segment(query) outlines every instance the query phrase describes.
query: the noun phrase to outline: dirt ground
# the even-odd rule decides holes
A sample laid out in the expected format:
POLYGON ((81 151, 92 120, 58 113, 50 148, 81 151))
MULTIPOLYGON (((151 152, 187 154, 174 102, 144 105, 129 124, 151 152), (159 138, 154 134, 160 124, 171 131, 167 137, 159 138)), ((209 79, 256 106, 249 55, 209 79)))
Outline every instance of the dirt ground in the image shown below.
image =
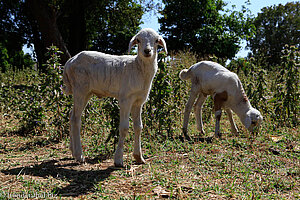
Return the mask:
MULTIPOLYGON (((118 199, 121 197, 133 198, 146 195, 156 198, 169 198, 172 194, 174 198, 177 194, 171 192, 159 186, 155 186, 149 178, 153 175, 150 162, 156 158, 154 157, 145 160, 149 164, 141 165, 135 165, 129 153, 124 156, 125 162, 131 164, 121 168, 116 168, 113 163, 113 159, 106 156, 100 156, 94 159, 87 159, 85 163, 77 163, 72 157, 65 142, 54 144, 50 144, 41 147, 37 144, 33 144, 31 139, 10 136, 10 137, 0 137, 1 143, 0 158, 1 162, 0 179, 0 186, 2 193, 2 197, 15 198, 29 197, 37 198, 41 197, 52 198, 54 197, 82 199, 98 198, 104 196, 114 199, 118 199)), ((44 138, 34 139, 38 141, 44 138)), ((171 159, 166 156, 165 160, 171 159)), ((185 187, 186 191, 190 188, 185 187)))

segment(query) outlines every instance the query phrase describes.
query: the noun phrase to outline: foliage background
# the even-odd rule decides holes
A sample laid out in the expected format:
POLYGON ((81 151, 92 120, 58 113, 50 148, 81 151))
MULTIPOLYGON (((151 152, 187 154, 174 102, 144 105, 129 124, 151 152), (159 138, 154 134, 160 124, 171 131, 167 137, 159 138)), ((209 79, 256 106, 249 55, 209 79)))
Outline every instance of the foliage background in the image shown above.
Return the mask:
POLYGON ((159 13, 163 16, 159 18, 160 28, 160 32, 167 38, 168 48, 173 51, 185 50, 189 50, 194 52, 203 58, 204 57, 215 55, 220 58, 227 59, 233 58, 239 50, 241 40, 252 36, 254 29, 254 27, 250 20, 251 18, 250 12, 245 7, 240 11, 233 11, 225 10, 226 3, 222 0, 201 1, 187 0, 189 1, 174 0, 164 0, 164 9, 159 13))
POLYGON ((248 41, 248 46, 251 50, 256 59, 262 59, 266 66, 265 67, 271 68, 277 66, 281 61, 281 57, 284 55, 283 50, 286 44, 291 45, 295 45, 299 48, 300 40, 300 34, 298 30, 300 30, 300 2, 291 2, 284 5, 272 6, 263 8, 256 18, 253 19, 253 24, 256 30, 253 37, 250 37, 248 41))
MULTIPOLYGON (((280 126, 297 127, 299 123, 299 35, 298 27, 299 15, 299 2, 264 8, 257 18, 250 15, 245 7, 240 11, 224 11, 225 2, 221 0, 207 1, 191 1, 187 4, 180 1, 163 1, 164 7, 149 1, 126 0, 114 1, 97 1, 91 0, 87 2, 63 0, 59 1, 46 1, 40 4, 36 0, 16 1, 1 1, 0 43, 1 47, 0 61, 2 71, 1 76, 1 102, 9 101, 1 106, 1 111, 8 115, 12 114, 20 122, 13 130, 22 135, 39 134, 44 131, 49 132, 52 138, 61 139, 68 134, 68 115, 72 101, 71 97, 67 97, 61 92, 63 63, 67 58, 83 49, 88 49, 120 54, 124 53, 127 49, 127 44, 131 37, 138 31, 143 13, 157 8, 163 16, 158 20, 161 24, 161 32, 166 38, 171 56, 159 55, 159 70, 155 78, 148 102, 144 107, 145 132, 151 134, 156 130, 153 137, 164 139, 173 137, 181 123, 183 111, 189 88, 189 83, 183 82, 179 79, 178 74, 182 68, 188 68, 193 64, 204 59, 218 62, 224 65, 227 58, 232 58, 239 49, 238 43, 242 39, 248 39, 248 45, 253 51, 253 55, 235 60, 231 60, 227 67, 238 74, 253 105, 263 112, 266 121, 271 122, 274 129, 280 126), (27 42, 31 42, 35 44, 39 65, 21 51, 21 46, 27 42), (56 32, 50 35, 56 38, 45 38, 49 29, 56 32), (291 39, 275 42, 284 31, 284 38, 291 39), (51 41, 59 46, 47 46, 48 52, 44 54, 45 48, 51 41), (12 76, 17 77, 14 82, 8 79, 12 76), (35 12, 27 12, 30 5, 35 12), (47 24, 54 27, 43 27, 47 24)), ((83 116, 84 126, 90 131, 95 132, 104 131, 109 132, 106 142, 111 141, 115 143, 118 133, 118 108, 117 101, 113 99, 97 101, 94 97, 87 107, 83 116), (98 115, 104 115, 106 120, 99 120, 98 115)), ((205 122, 211 121, 211 101, 207 101, 204 110, 209 110, 205 114, 205 122)))
MULTIPOLYGON (((38 74, 33 71, 25 71, 26 75, 24 80, 20 77, 21 82, 31 82, 31 84, 23 84, 17 85, 7 78, 12 71, 2 74, 1 101, 9 103, 1 105, 1 112, 9 114, 14 114, 16 118, 20 118, 21 126, 18 132, 23 134, 32 133, 38 134, 42 131, 46 130, 51 136, 60 139, 68 133, 68 114, 71 108, 72 103, 72 99, 64 95, 61 90, 62 82, 62 67, 59 61, 59 50, 53 46, 48 49, 49 60, 46 65, 47 70, 45 74, 38 74), (15 99, 13 94, 21 94, 20 98, 15 99)), ((244 86, 246 92, 251 102, 252 106, 262 111, 265 121, 270 122, 273 126, 273 130, 280 126, 297 127, 299 123, 299 53, 298 48, 287 46, 283 53, 281 68, 277 68, 277 72, 264 70, 257 63, 256 58, 246 59, 240 59, 229 64, 228 68, 238 74, 244 86)), ((181 69, 188 68, 197 60, 196 55, 188 52, 180 52, 168 58, 163 54, 160 54, 159 59, 158 72, 154 79, 148 102, 144 105, 143 118, 145 126, 145 133, 154 134, 150 136, 158 139, 162 139, 173 138, 175 133, 181 125, 184 108, 188 95, 190 83, 181 81, 178 75, 181 69)), ((101 101, 94 97, 89 103, 83 115, 83 131, 101 132, 104 130, 110 132, 106 142, 118 136, 118 125, 119 117, 117 101, 111 98, 101 101), (102 120, 100 116, 104 115, 106 120, 102 120)), ((207 101, 204 106, 204 123, 211 119, 211 101, 207 101)), ((216 57, 212 57, 211 60, 216 60, 216 57)))
MULTIPOLYGON (((110 98, 100 100, 96 97, 91 98, 82 116, 82 143, 87 162, 83 164, 74 162, 68 149, 69 141, 69 113, 73 101, 71 96, 67 96, 61 92, 62 82, 63 58, 66 54, 66 49, 46 43, 41 43, 39 64, 33 62, 30 56, 24 55, 21 48, 26 42, 36 40, 36 45, 44 40, 36 16, 25 16, 26 4, 43 6, 39 10, 47 10, 45 17, 51 17, 47 20, 58 22, 51 25, 53 30, 57 27, 64 43, 72 55, 84 47, 119 54, 126 50, 130 37, 138 31, 139 17, 142 12, 160 7, 148 1, 71 1, 67 0, 55 1, 42 1, 46 4, 37 4, 37 0, 13 1, 0 0, 0 67, 0 199, 7 199, 7 194, 19 193, 23 194, 47 192, 65 198, 92 199, 92 198, 113 199, 173 198, 180 199, 219 199, 232 198, 259 199, 270 198, 299 199, 299 171, 300 167, 299 148, 299 45, 286 40, 287 44, 280 44, 280 48, 266 50, 276 54, 280 59, 270 65, 267 54, 261 54, 256 51, 247 57, 226 61, 238 48, 235 42, 245 37, 248 42, 256 37, 269 43, 260 46, 271 46, 273 40, 266 40, 270 35, 257 25, 250 35, 224 31, 226 36, 220 35, 228 23, 237 23, 233 27, 240 27, 244 24, 253 27, 255 19, 248 18, 247 13, 231 12, 219 15, 215 9, 210 19, 217 19, 224 27, 217 27, 212 23, 202 31, 209 34, 218 41, 231 41, 232 49, 227 56, 221 56, 216 49, 205 46, 207 52, 198 53, 189 46, 188 50, 173 51, 170 55, 159 54, 159 68, 154 80, 149 98, 143 108, 142 118, 144 126, 142 140, 143 151, 147 164, 143 165, 135 165, 131 155, 133 148, 133 135, 131 126, 126 142, 124 153, 125 168, 120 170, 113 167, 112 158, 118 137, 119 112, 117 100, 110 98), (250 136, 234 114, 240 134, 239 138, 230 134, 230 125, 226 119, 221 120, 222 139, 208 142, 201 140, 190 143, 180 141, 178 137, 181 133, 184 108, 189 95, 190 83, 180 80, 178 75, 180 71, 203 59, 219 62, 238 75, 253 106, 262 112, 264 119, 260 134, 250 136), (77 20, 79 26, 72 26, 72 18, 77 20), (90 9, 84 2, 88 2, 97 9, 90 9), (62 5, 75 5, 67 8, 62 5), (84 15, 77 14, 84 11, 84 15)), ((208 98, 203 109, 203 118, 206 135, 199 137, 209 137, 214 131, 214 119, 212 111, 212 101, 208 98)), ((289 15, 289 11, 297 12, 298 1, 279 10, 278 16, 297 19, 297 15, 289 15)), ((280 19, 268 14, 278 9, 272 7, 263 9, 263 15, 275 25, 281 24, 280 19)), ((188 132, 195 138, 199 138, 193 114, 192 114, 188 132)), ((165 32, 168 47, 180 42, 171 39, 165 32)), ((211 5, 218 2, 222 6, 222 1, 204 1, 211 5)), ((209 21, 210 17, 208 10, 203 13, 209 21)), ((279 26, 269 30, 282 31, 279 26)), ((216 44, 218 50, 225 44, 216 44)), ((159 10, 169 16, 167 10, 159 10)), ((295 36, 292 31, 285 34, 295 36)))

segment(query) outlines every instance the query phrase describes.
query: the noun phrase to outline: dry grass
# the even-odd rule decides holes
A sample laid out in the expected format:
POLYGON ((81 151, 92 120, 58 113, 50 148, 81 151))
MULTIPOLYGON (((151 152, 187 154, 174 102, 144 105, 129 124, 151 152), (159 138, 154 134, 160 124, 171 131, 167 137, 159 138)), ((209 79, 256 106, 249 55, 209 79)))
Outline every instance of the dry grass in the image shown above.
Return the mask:
MULTIPOLYGON (((198 140, 192 143, 182 142, 177 139, 181 131, 183 117, 182 112, 188 96, 189 82, 178 82, 178 74, 181 68, 187 68, 196 61, 195 55, 180 56, 176 59, 170 60, 170 66, 167 71, 168 76, 167 84, 179 86, 176 96, 172 93, 168 98, 168 102, 156 107, 155 100, 167 99, 164 95, 158 96, 149 100, 145 106, 143 114, 144 127, 142 139, 143 152, 147 163, 143 165, 136 165, 132 157, 133 145, 132 129, 125 145, 124 168, 114 168, 112 160, 115 148, 113 142, 105 143, 111 129, 111 120, 108 116, 110 107, 105 111, 97 99, 93 99, 83 116, 82 136, 84 153, 87 159, 86 163, 81 164, 74 161, 68 148, 69 138, 58 139, 55 125, 42 128, 38 127, 28 135, 20 133, 22 111, 17 109, 19 104, 26 100, 19 96, 19 90, 14 90, 9 93, 2 92, 2 99, 8 98, 12 101, 10 106, 0 106, 0 199, 52 199, 56 197, 63 199, 161 199, 165 198, 174 199, 300 199, 300 134, 299 127, 289 128, 285 127, 275 128, 270 112, 264 112, 264 123, 261 133, 257 136, 249 135, 235 116, 235 120, 241 133, 240 137, 235 137, 230 134, 230 125, 224 114, 221 123, 221 129, 224 133, 221 141, 216 139, 209 143, 203 142, 203 138, 199 138, 196 130, 195 119, 192 113, 189 129, 189 133, 198 140), (171 136, 167 131, 168 126, 164 123, 160 131, 158 124, 166 118, 171 119, 171 136), (180 103, 170 109, 164 108, 167 104, 180 103)), ((214 120, 210 111, 211 107, 209 101, 205 104, 204 121, 204 129, 209 137, 214 131, 214 120)), ((158 82, 163 90, 166 78, 164 75, 158 82)), ((24 84, 28 80, 23 80, 25 76, 21 73, 18 84, 24 84)), ((51 117, 47 113, 44 119, 51 117)), ((12 78, 6 78, 8 82, 12 78)))
MULTIPOLYGON (((47 142, 49 138, 44 136, 24 137, 13 135, 5 135, 1 137, 0 176, 1 199, 15 195, 37 195, 41 198, 45 196, 51 198, 55 196, 64 199, 89 199, 93 198, 106 199, 150 199, 165 198, 188 199, 250 199, 254 198, 295 199, 299 198, 300 189, 299 178, 300 173, 299 146, 299 134, 297 129, 282 129, 280 138, 263 131, 261 136, 255 138, 243 135, 239 138, 232 137, 231 134, 225 134, 222 140, 215 140, 211 143, 201 142, 196 142, 192 144, 182 143, 178 140, 160 142, 150 141, 145 135, 143 145, 147 164, 137 166, 131 156, 132 148, 132 138, 128 138, 125 154, 125 168, 114 168, 112 159, 113 151, 111 144, 104 145, 107 150, 103 149, 97 153, 98 147, 93 146, 95 138, 88 134, 83 135, 85 150, 88 158, 86 163, 82 164, 75 162, 71 157, 68 147, 68 140, 57 142, 47 142)), ((223 122, 224 131, 228 131, 229 123, 223 122)), ((205 126, 213 126, 212 122, 205 126)), ((196 127, 191 126, 191 132, 196 127)))

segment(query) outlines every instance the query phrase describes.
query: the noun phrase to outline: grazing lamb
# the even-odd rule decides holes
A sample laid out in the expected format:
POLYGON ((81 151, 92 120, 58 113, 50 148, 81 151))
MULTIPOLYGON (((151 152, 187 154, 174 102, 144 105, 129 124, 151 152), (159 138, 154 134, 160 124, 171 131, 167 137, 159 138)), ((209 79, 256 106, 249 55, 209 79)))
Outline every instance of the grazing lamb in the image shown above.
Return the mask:
POLYGON ((208 95, 212 95, 214 102, 214 110, 216 119, 215 128, 215 137, 221 137, 220 128, 220 122, 222 110, 224 107, 228 115, 232 131, 236 135, 238 135, 238 130, 233 120, 231 110, 236 113, 245 127, 251 132, 254 130, 254 127, 259 127, 263 118, 259 111, 252 107, 245 93, 240 80, 236 74, 228 70, 224 67, 217 63, 208 61, 203 61, 191 66, 188 70, 186 69, 182 70, 179 75, 182 80, 186 80, 191 79, 192 84, 189 99, 186 105, 185 109, 183 127, 183 132, 186 139, 190 140, 187 130, 190 113, 195 100, 199 96, 195 104, 194 111, 196 116, 197 128, 201 133, 204 133, 202 121, 202 106, 208 95))
POLYGON ((158 45, 163 47, 167 53, 166 43, 163 38, 152 29, 147 28, 139 31, 131 40, 129 44, 129 52, 134 45, 138 45, 138 55, 134 56, 115 56, 93 51, 84 51, 79 53, 67 61, 63 74, 64 90, 66 94, 73 94, 74 101, 74 105, 70 115, 70 147, 73 156, 77 161, 84 162, 80 138, 81 115, 88 101, 93 94, 100 98, 107 97, 113 97, 118 100, 120 108, 119 142, 115 153, 114 160, 115 166, 123 166, 123 151, 124 141, 129 129, 129 115, 132 114, 133 126, 135 134, 134 138, 135 142, 133 155, 137 163, 141 164, 145 162, 142 155, 141 146, 141 136, 142 124, 141 117, 142 107, 148 97, 151 87, 152 82, 157 70, 157 51, 158 45))

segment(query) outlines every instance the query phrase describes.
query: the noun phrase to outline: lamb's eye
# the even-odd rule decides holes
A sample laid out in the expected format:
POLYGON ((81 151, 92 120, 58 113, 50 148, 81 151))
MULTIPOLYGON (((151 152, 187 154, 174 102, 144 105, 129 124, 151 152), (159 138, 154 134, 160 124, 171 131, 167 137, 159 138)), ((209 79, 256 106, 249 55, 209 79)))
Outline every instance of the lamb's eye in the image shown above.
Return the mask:
POLYGON ((154 42, 158 43, 160 41, 158 39, 154 42))
POLYGON ((140 43, 140 41, 141 40, 137 39, 137 43, 140 43))

